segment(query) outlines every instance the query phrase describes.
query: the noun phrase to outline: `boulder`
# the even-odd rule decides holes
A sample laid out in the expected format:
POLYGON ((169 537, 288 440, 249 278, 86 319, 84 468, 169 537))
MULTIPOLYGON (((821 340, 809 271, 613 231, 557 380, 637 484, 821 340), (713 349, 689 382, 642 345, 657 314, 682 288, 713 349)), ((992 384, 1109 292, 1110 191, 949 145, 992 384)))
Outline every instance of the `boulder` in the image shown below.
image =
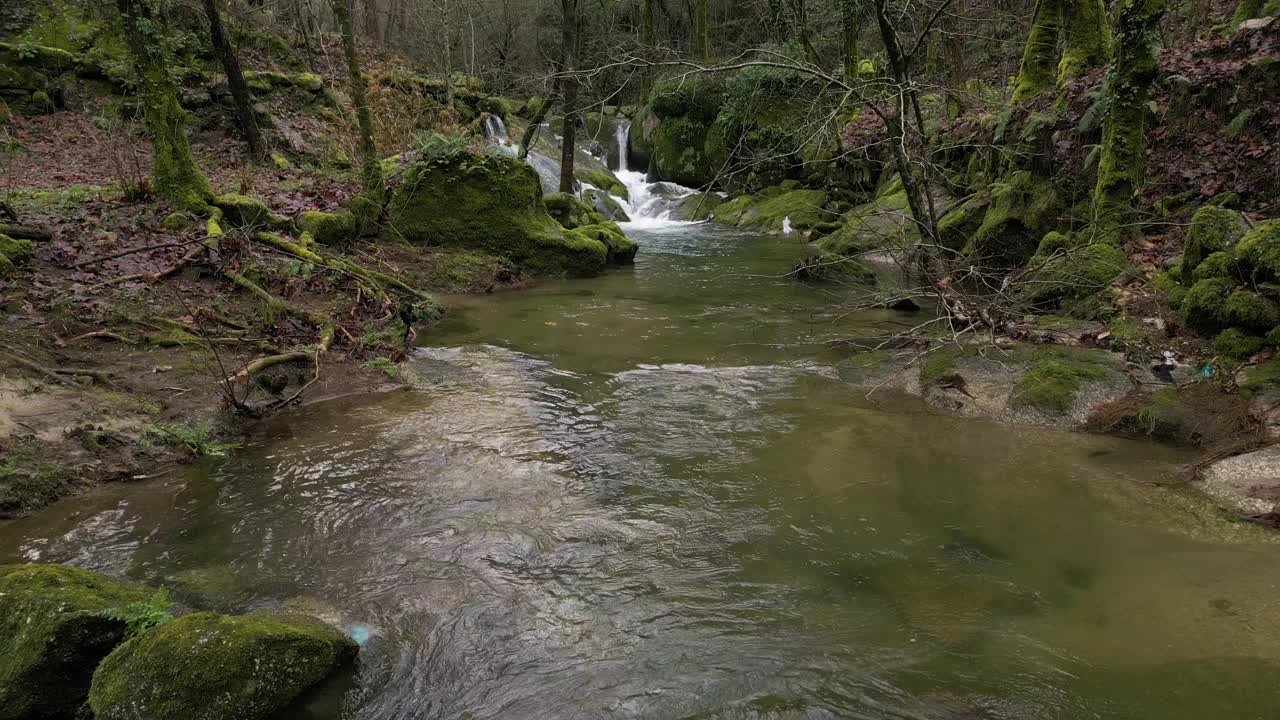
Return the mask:
POLYGON ((566 193, 556 193, 546 196, 544 202, 549 212, 568 232, 570 236, 581 241, 594 241, 602 243, 607 249, 609 262, 619 264, 631 264, 638 249, 637 244, 625 235, 617 225, 596 212, 589 206, 566 193))
POLYGON ((598 241, 570 235, 546 210, 537 173, 528 165, 509 157, 463 152, 421 160, 408 167, 391 200, 386 233, 410 242, 480 250, 509 259, 520 268, 537 274, 586 276, 600 272, 608 262, 608 248, 598 241))
POLYGON ((620 204, 610 195, 601 191, 589 188, 583 191, 583 198, 585 202, 589 203, 593 210, 610 221, 617 222, 629 222, 630 218, 620 204))
POLYGON ((113 580, 98 574, 68 566, 45 564, 0 566, 0 720, 33 720, 72 717, 87 697, 94 669, 105 656, 126 639, 126 621, 106 616, 105 611, 146 600, 149 590, 113 580))
POLYGON ((96 720, 155 720, 163 717, 187 720, 254 720, 273 717, 299 696, 355 657, 358 646, 338 630, 307 616, 260 613, 234 617, 198 612, 157 627, 122 644, 103 661, 94 675, 88 699, 96 720))

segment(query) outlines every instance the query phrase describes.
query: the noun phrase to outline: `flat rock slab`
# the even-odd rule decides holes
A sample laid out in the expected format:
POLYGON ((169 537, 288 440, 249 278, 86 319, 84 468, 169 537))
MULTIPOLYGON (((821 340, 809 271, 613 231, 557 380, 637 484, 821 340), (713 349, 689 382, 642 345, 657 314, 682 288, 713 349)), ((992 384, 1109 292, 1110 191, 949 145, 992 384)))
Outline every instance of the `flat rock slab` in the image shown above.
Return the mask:
POLYGON ((1270 512, 1280 503, 1280 443, 1259 450, 1218 461, 1207 467, 1202 473, 1201 488, 1211 496, 1248 514, 1262 514, 1270 512))

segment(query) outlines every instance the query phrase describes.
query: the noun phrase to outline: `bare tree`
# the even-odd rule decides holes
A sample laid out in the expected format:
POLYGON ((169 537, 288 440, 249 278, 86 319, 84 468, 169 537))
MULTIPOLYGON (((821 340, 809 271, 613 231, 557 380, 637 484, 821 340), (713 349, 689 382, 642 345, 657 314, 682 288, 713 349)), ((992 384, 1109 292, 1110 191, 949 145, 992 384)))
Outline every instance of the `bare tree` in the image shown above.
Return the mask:
POLYGON ((227 77, 237 124, 246 141, 251 157, 260 158, 265 157, 266 151, 253 111, 251 94, 243 75, 237 53, 226 37, 217 0, 204 0, 204 7, 210 27, 211 42, 227 77))

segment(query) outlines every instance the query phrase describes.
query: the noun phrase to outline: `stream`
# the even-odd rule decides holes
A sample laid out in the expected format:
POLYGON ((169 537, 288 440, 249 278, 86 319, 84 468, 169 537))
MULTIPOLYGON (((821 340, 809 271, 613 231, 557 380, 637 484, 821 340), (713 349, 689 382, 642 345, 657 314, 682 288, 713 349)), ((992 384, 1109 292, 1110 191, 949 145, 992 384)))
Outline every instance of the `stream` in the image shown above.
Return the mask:
POLYGON ((847 314, 825 293, 781 277, 805 249, 795 238, 652 220, 625 227, 641 246, 635 267, 592 279, 549 282, 530 291, 449 299, 452 311, 401 371, 410 390, 323 402, 269 422, 241 448, 156 481, 104 486, 21 520, 0 524, 0 562, 58 561, 170 587, 176 600, 228 612, 287 607, 315 613, 366 638, 359 668, 308 698, 290 718, 849 718, 1010 719, 1014 718, 1280 718, 1280 582, 1270 535, 1224 519, 1200 497, 1167 487, 1189 455, 1154 444, 938 416, 911 398, 886 396, 873 403, 846 381, 851 362, 823 343, 902 320, 892 311, 847 314))

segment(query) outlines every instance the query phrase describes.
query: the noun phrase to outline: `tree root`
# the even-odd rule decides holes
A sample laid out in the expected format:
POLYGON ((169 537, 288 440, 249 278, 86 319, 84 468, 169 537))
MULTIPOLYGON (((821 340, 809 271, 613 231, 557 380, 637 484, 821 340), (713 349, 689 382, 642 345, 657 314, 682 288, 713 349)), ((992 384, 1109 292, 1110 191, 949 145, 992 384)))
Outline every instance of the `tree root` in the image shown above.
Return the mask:
POLYGON ((319 356, 327 351, 331 344, 334 336, 334 328, 331 324, 323 326, 320 341, 314 350, 298 350, 272 355, 263 356, 252 361, 239 371, 225 378, 224 382, 230 385, 245 384, 254 375, 276 365, 292 362, 311 360, 316 367, 318 376, 319 356))
POLYGON ((110 331, 101 330, 99 331, 92 331, 76 336, 65 341, 67 343, 73 343, 81 340, 94 338, 112 340, 126 344, 135 344, 134 340, 110 331))
POLYGON ((48 241, 52 239, 52 235, 50 231, 39 227, 17 224, 0 224, 0 234, 6 235, 15 239, 23 239, 35 241, 48 241))
POLYGON ((67 368, 57 368, 47 367, 33 361, 11 353, 2 353, 5 357, 22 366, 55 380, 61 384, 72 386, 78 386, 78 384, 60 376, 80 376, 89 377, 96 381, 111 387, 115 387, 109 378, 108 373, 94 370, 67 368))
POLYGON ((324 255, 272 233, 260 232, 254 235, 254 239, 279 249, 297 258, 308 262, 352 275, 382 288, 394 288, 410 294, 421 301, 433 304, 437 302, 431 294, 411 286, 395 277, 363 266, 345 259, 324 255))

